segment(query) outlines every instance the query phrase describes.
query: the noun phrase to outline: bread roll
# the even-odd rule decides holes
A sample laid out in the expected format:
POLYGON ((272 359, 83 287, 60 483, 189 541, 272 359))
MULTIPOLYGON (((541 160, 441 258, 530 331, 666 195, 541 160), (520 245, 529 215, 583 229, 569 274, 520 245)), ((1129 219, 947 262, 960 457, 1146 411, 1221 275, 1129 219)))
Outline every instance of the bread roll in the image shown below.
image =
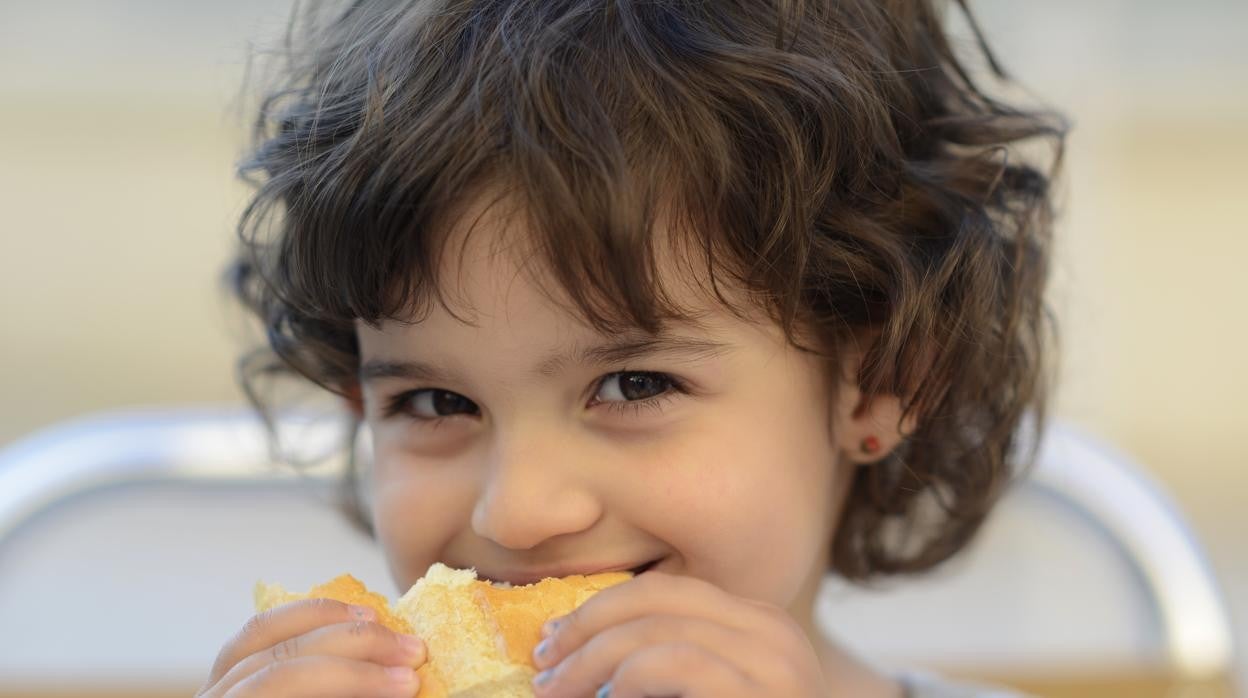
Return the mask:
POLYGON ((392 608, 384 596, 366 589, 362 582, 345 574, 304 594, 290 593, 277 584, 258 583, 255 592, 256 610, 263 611, 284 603, 307 598, 328 598, 373 608, 378 614, 378 621, 393 631, 413 634, 422 639, 428 648, 428 661, 417 670, 421 683, 418 698, 534 698, 531 682, 536 670, 531 661, 532 652, 540 639, 540 626, 550 618, 567 614, 597 592, 633 577, 629 571, 553 578, 521 587, 501 587, 476 579, 475 569, 456 570, 436 562, 392 608))

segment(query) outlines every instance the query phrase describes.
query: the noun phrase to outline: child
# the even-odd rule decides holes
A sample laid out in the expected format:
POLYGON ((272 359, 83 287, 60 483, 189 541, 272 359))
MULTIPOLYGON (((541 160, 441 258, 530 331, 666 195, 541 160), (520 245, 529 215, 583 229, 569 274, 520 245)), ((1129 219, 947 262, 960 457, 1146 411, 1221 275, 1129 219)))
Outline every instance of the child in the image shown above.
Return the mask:
MULTIPOLYGON (((983 94, 953 51, 931 0, 742 2, 695 0, 423 0, 408 3, 360 2, 294 19, 277 84, 261 105, 256 147, 240 168, 259 188, 239 226, 244 245, 232 269, 235 292, 267 328, 268 346, 241 362, 245 387, 262 411, 275 408, 256 387, 262 374, 290 373, 340 395, 371 436, 373 455, 352 512, 376 535, 401 590, 437 560, 511 583, 611 569, 641 571, 639 578, 603 592, 560 623, 537 654, 537 696, 886 696, 983 695, 972 690, 904 682, 850 656, 817 630, 811 607, 825 573, 857 580, 929 570, 966 546, 1021 461, 1014 434, 1026 412, 1042 418, 1047 315, 1042 296, 1049 250, 1050 188, 1066 129, 1059 118, 1012 108, 983 94), (1053 142, 1057 156, 1047 172, 1019 159, 1014 147, 1037 137, 1053 142)), ((253 619, 220 655, 200 696, 411 696, 424 651, 419 638, 397 638, 349 606, 309 601, 253 619)), ((1004 78, 975 28, 982 59, 1004 78)))

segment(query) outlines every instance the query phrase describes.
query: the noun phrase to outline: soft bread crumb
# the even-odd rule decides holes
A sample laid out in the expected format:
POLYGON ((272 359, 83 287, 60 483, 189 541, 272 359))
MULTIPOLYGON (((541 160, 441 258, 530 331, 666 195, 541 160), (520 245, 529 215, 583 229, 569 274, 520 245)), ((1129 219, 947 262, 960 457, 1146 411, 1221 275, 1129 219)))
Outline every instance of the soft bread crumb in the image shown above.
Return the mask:
POLYGON ((598 591, 632 578, 632 573, 624 572, 569 576, 561 579, 549 578, 530 585, 507 588, 476 579, 475 570, 454 570, 436 562, 396 605, 397 613, 411 623, 417 635, 426 641, 431 657, 435 657, 449 696, 456 698, 475 696, 532 697, 531 681, 536 672, 531 659, 543 623, 550 618, 567 614, 598 591), (481 693, 488 685, 493 693, 481 693))

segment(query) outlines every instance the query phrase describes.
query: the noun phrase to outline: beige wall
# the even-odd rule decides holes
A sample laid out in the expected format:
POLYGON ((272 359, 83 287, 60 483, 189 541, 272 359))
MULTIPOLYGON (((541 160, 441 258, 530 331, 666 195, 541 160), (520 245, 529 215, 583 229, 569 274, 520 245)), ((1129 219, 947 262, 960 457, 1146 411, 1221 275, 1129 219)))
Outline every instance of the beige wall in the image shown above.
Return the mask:
POLYGON ((142 97, 77 103, 70 98, 4 104, 0 189, 5 200, 5 231, 0 242, 0 293, 3 297, 4 359, 0 366, 0 442, 14 438, 30 430, 73 415, 129 404, 238 399, 231 382, 230 353, 214 278, 228 250, 230 219, 240 194, 228 178, 235 133, 223 127, 211 104, 169 104, 142 97))
POLYGON ((1081 133, 1083 144, 1071 155, 1091 160, 1074 178, 1082 183, 1075 192, 1066 251, 1086 251, 1086 257, 1067 260, 1071 277, 1060 295, 1068 331, 1060 411, 1136 454, 1187 503, 1190 513, 1233 547, 1246 520, 1243 508, 1248 502, 1248 447, 1242 435, 1248 419, 1243 397, 1248 394, 1248 329, 1243 306, 1248 299, 1248 199, 1244 195, 1248 157, 1248 106, 1231 109, 1214 109, 1184 117, 1139 117, 1107 121, 1100 130, 1081 133))
MULTIPOLYGON (((8 5, 0 10, 0 359, 0 444, 74 415, 136 404, 236 401, 228 320, 215 285, 245 191, 230 178, 241 135, 226 108, 241 72, 244 37, 276 25, 284 3, 129 4, 123 10, 86 2, 8 5)), ((999 2, 985 8, 984 20, 1005 62, 1034 88, 1074 116, 1054 300, 1063 321, 1065 353, 1058 413, 1136 455, 1175 493, 1207 543, 1242 618, 1248 614, 1248 548, 1239 541, 1248 524, 1248 442, 1245 438, 1248 338, 1243 307, 1248 298, 1248 186, 1248 57, 1233 29, 1248 26, 1248 13, 1238 3, 1071 2, 999 2)))

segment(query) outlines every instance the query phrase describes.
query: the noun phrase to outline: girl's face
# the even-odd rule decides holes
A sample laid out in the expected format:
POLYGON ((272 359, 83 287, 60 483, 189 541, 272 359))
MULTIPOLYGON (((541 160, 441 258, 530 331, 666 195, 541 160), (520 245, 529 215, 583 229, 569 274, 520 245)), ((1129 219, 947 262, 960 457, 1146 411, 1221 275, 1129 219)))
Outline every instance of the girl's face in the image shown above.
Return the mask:
POLYGON ((830 401, 825 365, 789 345, 772 322, 743 322, 670 272, 664 283, 677 301, 702 313, 699 327, 675 325, 662 337, 633 334, 602 337, 542 293, 502 243, 505 223, 488 215, 478 220, 463 257, 446 268, 453 308, 466 325, 435 303, 432 313, 415 324, 387 322, 378 331, 358 323, 364 409, 374 448, 371 495, 375 528, 399 588, 406 589, 435 561, 475 569, 484 578, 523 584, 548 576, 636 568, 656 560, 663 571, 699 577, 736 594, 789 608, 809 599, 826 569, 828 548, 852 468, 842 457, 837 426, 853 408, 843 400, 830 401))

